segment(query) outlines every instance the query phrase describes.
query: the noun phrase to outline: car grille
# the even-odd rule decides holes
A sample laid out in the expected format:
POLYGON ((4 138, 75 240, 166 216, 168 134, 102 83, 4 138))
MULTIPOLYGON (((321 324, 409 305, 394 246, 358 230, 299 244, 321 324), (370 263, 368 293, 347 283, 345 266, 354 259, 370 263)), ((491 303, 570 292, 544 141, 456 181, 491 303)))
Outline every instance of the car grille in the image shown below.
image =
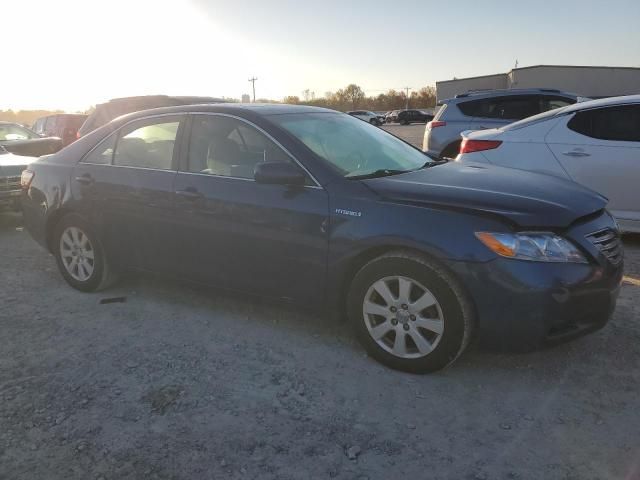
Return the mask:
POLYGON ((623 260, 623 250, 621 240, 619 234, 615 231, 609 228, 607 228, 587 235, 587 239, 595 245, 612 264, 617 265, 623 260))
POLYGON ((0 192, 7 192, 11 191, 20 190, 21 186, 20 180, 20 176, 12 176, 10 177, 0 177, 0 192))

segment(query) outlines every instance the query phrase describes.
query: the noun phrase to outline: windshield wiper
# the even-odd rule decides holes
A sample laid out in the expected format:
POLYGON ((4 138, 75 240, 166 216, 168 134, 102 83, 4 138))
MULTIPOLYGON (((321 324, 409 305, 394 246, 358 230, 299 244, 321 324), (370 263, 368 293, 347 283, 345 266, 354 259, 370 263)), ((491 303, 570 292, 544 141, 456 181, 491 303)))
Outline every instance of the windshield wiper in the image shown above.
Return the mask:
POLYGON ((450 162, 447 160, 432 160, 427 162, 419 169, 424 169, 433 167, 444 164, 450 162))
POLYGON ((365 174, 360 175, 348 176, 344 178, 351 179, 363 179, 376 178, 394 175, 404 173, 411 171, 411 170, 387 169, 378 169, 378 170, 365 174))

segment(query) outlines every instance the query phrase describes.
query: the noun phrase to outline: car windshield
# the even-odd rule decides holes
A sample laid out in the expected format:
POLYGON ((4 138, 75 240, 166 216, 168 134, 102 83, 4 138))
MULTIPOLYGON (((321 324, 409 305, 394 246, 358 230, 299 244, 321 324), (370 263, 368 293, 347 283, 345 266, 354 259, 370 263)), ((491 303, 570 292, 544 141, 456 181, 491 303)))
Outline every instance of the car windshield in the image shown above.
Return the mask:
POLYGON ((555 116, 562 115, 565 110, 572 105, 567 105, 567 106, 546 111, 542 113, 528 117, 522 120, 515 122, 506 125, 501 128, 502 131, 507 131, 516 129, 524 127, 530 124, 548 119, 555 116))
POLYGON ((290 114, 274 115, 271 119, 296 137, 317 155, 326 161, 345 177, 357 177, 370 175, 379 172, 399 173, 419 169, 433 160, 417 149, 379 128, 344 114, 335 113, 309 113, 305 114, 290 114))
POLYGON ((0 141, 4 141, 25 140, 35 138, 39 138, 37 134, 26 128, 19 125, 13 124, 0 124, 0 141))

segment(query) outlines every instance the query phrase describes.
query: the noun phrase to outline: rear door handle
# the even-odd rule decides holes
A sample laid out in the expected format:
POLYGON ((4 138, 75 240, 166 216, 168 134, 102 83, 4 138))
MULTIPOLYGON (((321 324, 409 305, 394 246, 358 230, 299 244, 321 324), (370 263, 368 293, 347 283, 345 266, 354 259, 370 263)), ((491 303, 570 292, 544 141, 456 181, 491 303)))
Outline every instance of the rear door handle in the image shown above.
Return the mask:
POLYGON ((75 180, 80 183, 84 185, 89 185, 94 183, 95 181, 91 175, 89 174, 83 174, 85 175, 75 177, 75 180))
POLYGON ((182 190, 177 190, 176 189, 175 194, 186 199, 192 200, 196 200, 202 198, 203 194, 196 189, 192 187, 188 187, 182 190))
POLYGON ((590 156, 590 154, 586 152, 579 150, 572 150, 570 151, 562 152, 564 156, 577 157, 586 157, 590 156))

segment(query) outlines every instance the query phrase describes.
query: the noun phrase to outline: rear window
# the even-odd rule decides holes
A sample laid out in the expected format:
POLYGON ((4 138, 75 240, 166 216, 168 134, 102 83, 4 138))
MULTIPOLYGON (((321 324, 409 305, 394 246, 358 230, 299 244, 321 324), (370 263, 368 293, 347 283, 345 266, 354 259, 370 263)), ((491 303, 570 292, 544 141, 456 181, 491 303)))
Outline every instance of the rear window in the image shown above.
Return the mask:
POLYGON ((506 131, 513 130, 524 127, 537 122, 546 120, 551 118, 557 116, 563 115, 568 106, 559 108, 547 111, 524 119, 501 127, 501 131, 506 131))

